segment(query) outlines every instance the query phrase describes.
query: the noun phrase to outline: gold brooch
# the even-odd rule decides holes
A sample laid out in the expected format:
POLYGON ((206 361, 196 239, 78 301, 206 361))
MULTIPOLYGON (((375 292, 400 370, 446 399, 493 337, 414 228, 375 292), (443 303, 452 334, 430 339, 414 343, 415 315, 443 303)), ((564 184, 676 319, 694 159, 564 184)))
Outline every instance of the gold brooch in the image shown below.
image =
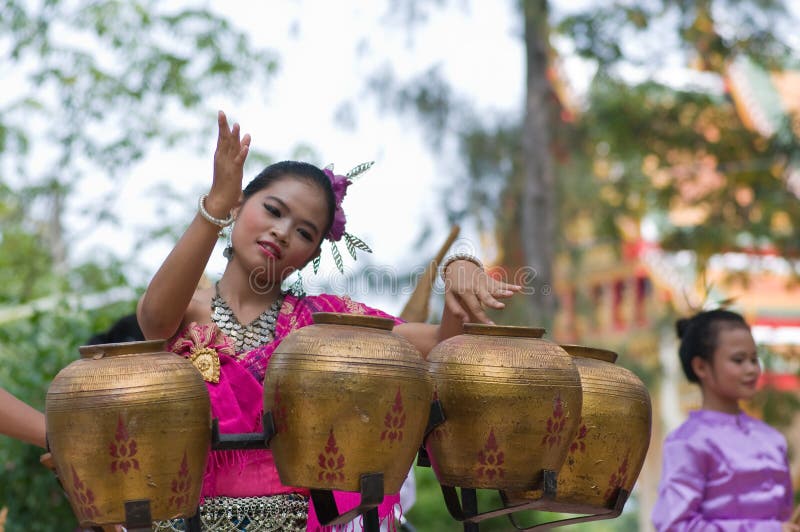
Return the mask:
POLYGON ((201 374, 205 381, 213 383, 218 383, 220 378, 220 361, 216 350, 205 347, 191 349, 189 359, 201 374))

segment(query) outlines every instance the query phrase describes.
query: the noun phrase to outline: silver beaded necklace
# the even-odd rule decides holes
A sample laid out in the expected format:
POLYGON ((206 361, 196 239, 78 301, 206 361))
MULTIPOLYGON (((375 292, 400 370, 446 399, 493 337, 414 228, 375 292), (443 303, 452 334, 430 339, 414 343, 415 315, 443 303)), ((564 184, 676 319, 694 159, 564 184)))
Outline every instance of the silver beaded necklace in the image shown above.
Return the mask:
POLYGON ((218 281, 215 285, 215 295, 211 302, 211 319, 225 335, 233 340, 236 353, 244 353, 273 341, 276 322, 284 299, 284 293, 280 294, 272 305, 250 323, 244 326, 240 323, 232 310, 219 293, 219 286, 218 281))

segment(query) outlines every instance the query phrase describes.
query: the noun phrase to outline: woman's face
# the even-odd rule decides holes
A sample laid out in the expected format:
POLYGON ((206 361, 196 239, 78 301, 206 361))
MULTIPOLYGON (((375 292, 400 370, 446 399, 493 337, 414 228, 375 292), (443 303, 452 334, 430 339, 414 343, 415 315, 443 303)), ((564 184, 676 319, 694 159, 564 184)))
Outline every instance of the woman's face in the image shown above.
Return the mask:
POLYGON ((756 392, 756 385, 761 372, 756 346, 751 333, 746 327, 723 327, 718 332, 716 349, 713 354, 711 364, 704 364, 702 375, 698 374, 704 393, 713 393, 726 402, 751 399, 756 392))
POLYGON ((318 254, 328 216, 328 208, 323 193, 316 184, 293 176, 284 176, 248 198, 236 213, 236 221, 232 235, 233 257, 253 275, 273 281, 281 281, 295 270, 303 267, 318 254))

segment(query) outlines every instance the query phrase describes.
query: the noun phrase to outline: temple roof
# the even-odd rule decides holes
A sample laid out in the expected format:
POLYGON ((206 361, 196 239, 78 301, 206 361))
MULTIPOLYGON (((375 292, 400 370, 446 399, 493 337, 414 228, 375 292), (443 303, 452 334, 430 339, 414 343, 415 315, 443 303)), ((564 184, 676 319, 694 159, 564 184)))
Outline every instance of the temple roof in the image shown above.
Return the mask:
POLYGON ((767 137, 771 136, 779 130, 791 111, 796 111, 800 101, 797 97, 800 86, 800 73, 795 72, 783 73, 770 73, 742 55, 730 63, 727 70, 727 86, 739 114, 745 126, 767 137))
POLYGON ((666 252, 656 247, 649 246, 641 248, 640 259, 654 284, 667 291, 677 311, 683 315, 702 308, 713 308, 728 300, 732 309, 742 313, 753 328, 754 337, 758 343, 775 346, 800 346, 800 283, 793 273, 800 268, 800 264, 771 253, 722 253, 712 256, 707 263, 703 278, 699 278, 696 273, 694 253, 688 252, 666 252))

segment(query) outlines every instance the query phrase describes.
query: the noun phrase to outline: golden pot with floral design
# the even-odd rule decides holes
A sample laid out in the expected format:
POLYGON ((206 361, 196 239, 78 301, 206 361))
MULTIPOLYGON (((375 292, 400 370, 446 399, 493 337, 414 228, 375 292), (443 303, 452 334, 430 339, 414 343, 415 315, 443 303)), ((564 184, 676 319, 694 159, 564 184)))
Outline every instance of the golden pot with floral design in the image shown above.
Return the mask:
POLYGON ((422 440, 428 417, 432 395, 432 385, 426 362, 414 346, 404 338, 392 332, 393 320, 377 317, 331 313, 314 313, 314 324, 295 331, 283 340, 272 355, 264 384, 264 411, 272 413, 277 434, 269 442, 282 484, 316 489, 330 489, 358 492, 362 473, 384 473, 384 493, 397 493, 411 467, 422 440))
POLYGON ((437 396, 443 408, 445 419, 426 439, 425 445, 437 478, 443 486, 508 490, 535 489, 541 485, 544 470, 558 471, 578 428, 582 398, 580 378, 572 358, 559 346, 541 338, 545 330, 537 328, 466 324, 463 334, 449 339, 437 345, 428 356, 437 396))
POLYGON ((583 392, 582 418, 578 432, 570 447, 567 459, 559 474, 556 502, 570 506, 569 513, 593 513, 613 507, 619 489, 631 491, 644 463, 651 435, 651 403, 649 393, 640 379, 632 372, 615 364, 617 354, 610 351, 577 345, 562 345, 573 358, 581 377, 583 392))
POLYGON ((152 520, 193 516, 196 512, 211 438, 209 397, 203 378, 191 362, 177 355, 163 351, 164 341, 145 341, 80 347, 81 358, 60 371, 49 387, 46 399, 46 422, 47 438, 57 473, 79 522, 84 527, 126 522, 125 502, 148 500, 152 520))
MULTIPOLYGON (((651 405, 649 393, 639 378, 629 370, 615 365, 617 354, 608 350, 576 345, 561 345, 572 356, 580 374, 583 391, 583 404, 579 429, 569 448, 567 459, 559 472, 556 499, 547 502, 547 509, 554 511, 581 514, 601 514, 615 508, 617 497, 621 488, 630 493, 642 467, 649 444, 651 429, 651 405)), ((526 499, 539 499, 542 493, 533 492, 525 494, 508 494, 513 503, 526 499)))

